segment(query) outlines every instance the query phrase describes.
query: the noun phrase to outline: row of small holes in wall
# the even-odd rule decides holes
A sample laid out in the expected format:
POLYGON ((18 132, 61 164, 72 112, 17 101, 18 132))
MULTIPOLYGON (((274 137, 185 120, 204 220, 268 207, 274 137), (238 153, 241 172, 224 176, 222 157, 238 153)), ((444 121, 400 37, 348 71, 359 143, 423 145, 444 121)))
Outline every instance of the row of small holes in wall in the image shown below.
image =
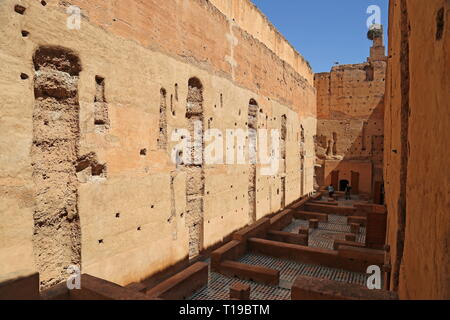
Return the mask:
MULTIPOLYGON (((221 108, 223 108, 223 94, 220 94, 220 100, 221 108)), ((238 114, 239 118, 242 114, 242 113, 241 109, 239 109, 238 114)), ((263 109, 259 109, 260 113, 263 113, 263 109)), ((217 108, 217 105, 214 105, 214 108, 217 108)), ((266 115, 266 120, 268 119, 268 115, 266 115)), ((276 120, 276 117, 274 117, 273 120, 276 120)), ((246 121, 245 125, 249 124, 246 121)), ((270 98, 267 99, 270 101, 270 98)), ((212 120, 212 118, 209 119, 212 120)), ((237 125, 236 122, 235 125, 237 125)))
MULTIPOLYGON (((258 184, 259 182, 260 184, 261 180, 259 177, 257 180, 258 184)), ((263 188, 259 189, 257 189, 257 191, 261 191, 265 189, 263 188)), ((206 194, 209 195, 210 193, 210 191, 206 191, 206 194)), ((245 175, 248 173, 245 171, 244 170, 243 175, 245 175)), ((276 179, 276 177, 272 177, 272 179, 276 179)), ((230 188, 233 188, 233 185, 231 185, 230 188)), ((245 197, 245 195, 242 196, 245 197)), ((237 196, 236 199, 237 201, 237 196)))
MULTIPOLYGON (((115 214, 115 218, 119 219, 120 217, 120 212, 118 212, 115 214)), ((103 244, 104 242, 104 240, 103 239, 99 239, 98 242, 99 244, 103 244)), ((137 231, 141 231, 142 229, 141 225, 140 227, 139 225, 136 229, 137 231)), ((154 205, 151 205, 151 208, 154 208, 154 205)))
MULTIPOLYGON (((262 189, 258 189, 256 190, 257 192, 260 191, 264 190, 264 188, 260 188, 262 189)), ((279 189, 277 189, 277 195, 279 195, 279 189)), ((208 195, 211 193, 208 191, 205 193, 208 195)), ((235 200, 238 200, 238 196, 237 197, 236 195, 235 200)), ((244 193, 243 198, 245 198, 245 194, 244 193)), ((269 198, 266 199, 269 200, 269 198)), ((231 188, 233 187, 232 185, 231 188)))
MULTIPOLYGON (((244 212, 244 208, 241 208, 240 211, 243 212, 244 212)), ((222 221, 224 218, 224 216, 221 216, 222 221)), ((238 213, 238 210, 235 210, 235 213, 238 213)), ((210 220, 208 220, 207 223, 210 224, 210 220)))
MULTIPOLYGON (((246 175, 248 173, 245 171, 243 171, 243 175, 246 175)), ((206 194, 209 195, 210 193, 210 191, 206 191, 206 194)), ((258 178, 258 183, 260 181, 258 178)), ((233 188, 232 184, 231 187, 232 188, 233 188)))
MULTIPOLYGON (((26 11, 26 7, 19 5, 15 5, 14 10, 17 13, 21 15, 24 15, 26 11)), ((29 32, 25 30, 22 30, 21 33, 23 35, 21 36, 25 38, 29 36, 29 32)), ((25 73, 21 73, 20 78, 23 80, 25 80, 29 78, 29 76, 25 73)), ((41 1, 42 6, 46 6, 47 3, 45 1, 41 1)))
MULTIPOLYGON (((100 244, 104 244, 104 239, 99 239, 98 242, 100 244)), ((142 230, 141 226, 139 226, 136 228, 137 231, 141 231, 142 230)))
MULTIPOLYGON (((24 15, 26 10, 26 7, 17 4, 16 6, 15 4, 14 11, 17 13, 21 15, 24 15)), ((42 1, 40 2, 42 6, 46 6, 47 5, 46 1, 42 1)))
MULTIPOLYGON (((175 87, 175 100, 178 101, 178 85, 176 82, 175 87)), ((220 103, 222 109, 223 107, 223 94, 220 94, 220 103)), ((213 119, 211 116, 208 121, 208 127, 213 120, 213 119)), ((242 114, 241 108, 240 110, 239 108, 238 116, 241 116, 242 114)), ((174 110, 172 110, 172 115, 175 116, 175 114, 176 114, 174 110)), ((263 109, 260 109, 260 113, 263 113, 263 109)), ((268 115, 266 115, 266 120, 268 120, 268 115)), ((271 120, 276 120, 277 118, 275 117, 271 120)), ((237 127, 238 125, 235 121, 235 126, 237 127)), ((214 105, 214 108, 217 108, 217 105, 214 105)), ((245 126, 249 125, 248 124, 246 121, 245 126)), ((261 128, 261 126, 258 126, 258 128, 261 128)), ((267 99, 270 101, 270 98, 267 99)), ((172 96, 171 94, 171 98, 172 100, 172 96)), ((163 90, 165 91, 164 88, 163 90)))
MULTIPOLYGON (((20 14, 23 15, 25 14, 26 8, 26 7, 17 4, 16 6, 15 4, 14 10, 15 12, 20 14)), ((44 0, 40 1, 40 2, 42 6, 46 6, 47 5, 46 1, 42 1, 44 0)))
MULTIPOLYGON (((176 82, 175 87, 175 100, 178 101, 178 85, 176 82)), ((223 108, 223 94, 220 94, 220 107, 223 108)), ((242 112, 239 108, 238 116, 241 116, 242 114, 242 112)), ((172 115, 175 116, 175 112, 176 111, 172 110, 172 115)), ((260 109, 260 112, 263 113, 263 111, 264 110, 260 109)), ((214 105, 214 108, 217 108, 217 105, 214 105)), ((210 118, 210 121, 214 120, 212 119, 214 118, 210 118)), ((276 120, 276 117, 274 117, 273 120, 276 120)), ((268 117, 266 114, 266 119, 268 119, 268 117)), ((235 126, 237 126, 237 123, 235 123, 235 126)), ((270 101, 270 98, 267 99, 270 101)), ((244 124, 247 125, 247 124, 248 123, 244 124)), ((171 98, 172 100, 172 95, 171 98)))

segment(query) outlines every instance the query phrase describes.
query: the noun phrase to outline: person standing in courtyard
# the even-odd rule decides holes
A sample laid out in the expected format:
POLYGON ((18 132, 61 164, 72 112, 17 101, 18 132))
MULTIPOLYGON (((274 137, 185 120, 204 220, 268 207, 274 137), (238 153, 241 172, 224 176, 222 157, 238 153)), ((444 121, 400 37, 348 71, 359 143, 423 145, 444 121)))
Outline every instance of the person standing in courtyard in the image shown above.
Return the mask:
POLYGON ((345 199, 347 200, 351 200, 351 191, 352 187, 348 184, 345 189, 345 199))
POLYGON ((329 197, 332 198, 334 194, 335 190, 332 184, 331 183, 328 187, 328 189, 329 197))

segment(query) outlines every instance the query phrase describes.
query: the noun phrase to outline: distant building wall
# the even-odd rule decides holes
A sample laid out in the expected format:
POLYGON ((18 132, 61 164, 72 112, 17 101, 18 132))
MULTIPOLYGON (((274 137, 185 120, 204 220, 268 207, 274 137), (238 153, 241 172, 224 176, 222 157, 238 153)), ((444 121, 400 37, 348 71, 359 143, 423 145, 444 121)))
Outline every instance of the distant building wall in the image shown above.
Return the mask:
MULTIPOLYGON (((340 163, 342 168, 341 177, 348 175, 349 171, 355 170, 360 173, 360 193, 372 194, 372 186, 375 181, 382 181, 383 140, 384 136, 384 100, 386 60, 382 38, 375 38, 371 51, 371 55, 366 63, 334 66, 329 73, 320 73, 315 75, 315 86, 317 90, 317 134, 315 138, 317 166, 328 168, 327 162, 340 163), (358 171, 356 163, 368 163, 373 167, 369 170, 358 171)), ((326 184, 331 184, 330 170, 316 169, 316 180, 326 184)), ((333 165, 339 171, 339 166, 333 165)))

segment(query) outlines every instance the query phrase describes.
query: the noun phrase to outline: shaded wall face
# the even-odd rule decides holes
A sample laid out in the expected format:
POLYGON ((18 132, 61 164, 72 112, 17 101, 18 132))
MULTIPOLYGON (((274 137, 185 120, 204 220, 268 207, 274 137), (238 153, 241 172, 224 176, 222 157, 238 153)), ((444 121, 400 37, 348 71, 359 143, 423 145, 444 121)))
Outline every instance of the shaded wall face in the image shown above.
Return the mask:
POLYGON ((444 0, 428 1, 426 5, 421 1, 406 0, 396 0, 390 2, 389 57, 386 93, 385 133, 385 177, 386 199, 388 210, 388 230, 387 241, 391 247, 390 260, 392 266, 391 289, 398 290, 401 299, 450 299, 449 282, 449 233, 450 227, 448 193, 449 188, 448 149, 448 123, 450 108, 448 96, 449 80, 449 50, 449 2, 444 0))
MULTIPOLYGON (((315 85, 317 89, 317 119, 316 152, 319 164, 330 160, 360 161, 371 161, 373 166, 370 177, 364 173, 364 178, 369 179, 368 183, 370 187, 363 192, 371 193, 372 180, 382 181, 382 170, 384 127, 384 100, 386 63, 383 58, 375 59, 369 58, 370 62, 366 63, 333 67, 330 73, 315 74, 315 85)), ((325 173, 324 181, 328 181, 332 178, 325 173)), ((352 162, 348 162, 345 166, 349 166, 352 162)))
MULTIPOLYGON (((53 0, 43 7, 38 1, 23 1, 26 11, 22 14, 14 11, 15 2, 8 0, 0 4, 0 18, 6 27, 0 30, 0 42, 9 44, 1 47, 0 126, 4 131, 0 139, 0 216, 0 275, 36 270, 42 272, 42 286, 64 281, 66 263, 81 264, 83 272, 121 284, 137 281, 187 258, 190 241, 192 255, 221 241, 226 236, 249 223, 281 208, 283 198, 286 205, 313 190, 314 146, 313 137, 316 130, 315 108, 315 90, 305 77, 280 59, 254 38, 233 24, 207 1, 166 1, 126 2, 108 3, 104 1, 75 1, 89 20, 82 18, 80 30, 68 30, 66 7, 53 0), (198 174, 172 162, 171 151, 181 140, 171 138, 180 129, 193 129, 186 110, 201 105, 202 114, 196 118, 204 128, 219 129, 225 139, 227 129, 248 129, 248 103, 253 99, 257 104, 257 129, 284 129, 286 158, 280 162, 280 170, 273 175, 262 175, 258 163, 253 181, 255 191, 254 200, 249 201, 249 178, 254 169, 249 165, 204 164, 198 174), (73 166, 63 178, 50 181, 56 197, 47 197, 38 188, 46 186, 36 182, 39 167, 33 166, 33 151, 43 133, 45 139, 71 137, 67 149, 69 156, 43 148, 43 154, 60 157, 73 166), (77 75, 64 71, 63 80, 38 72, 33 64, 33 54, 44 45, 65 47, 79 59, 81 69, 77 75), (55 99, 45 111, 46 118, 39 117, 34 90, 40 75, 48 80, 45 99, 55 99), (59 98, 66 82, 77 97, 67 105, 73 106, 66 115, 63 101, 59 98), (58 136, 48 137, 42 128, 52 127, 65 121, 70 124, 58 136), (190 90, 188 80, 195 77, 201 82, 201 97, 190 90), (34 246, 41 236, 58 244, 53 252, 53 245, 34 246), (38 234, 40 211, 44 211, 45 233, 38 234), (49 199, 57 213, 46 211, 42 199, 49 199), (197 195, 203 198, 190 210, 187 202, 197 195), (300 148, 304 151, 304 173, 302 179, 300 148), (72 233, 65 233, 71 221, 75 221, 72 233), (62 225, 64 233, 50 232, 62 225), (71 197, 64 197, 67 187, 71 197), (305 138, 302 143, 301 127, 305 138)), ((224 155, 227 147, 224 140, 224 155)))

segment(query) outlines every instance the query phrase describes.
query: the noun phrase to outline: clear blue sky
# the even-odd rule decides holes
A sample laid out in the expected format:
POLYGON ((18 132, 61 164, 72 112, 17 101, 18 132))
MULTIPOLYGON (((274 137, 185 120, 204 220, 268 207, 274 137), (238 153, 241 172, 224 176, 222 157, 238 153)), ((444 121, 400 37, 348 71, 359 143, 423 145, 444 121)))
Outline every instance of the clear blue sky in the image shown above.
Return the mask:
POLYGON ((310 63, 315 73, 329 71, 336 61, 342 64, 349 64, 365 62, 369 54, 372 41, 367 39, 367 19, 372 15, 366 13, 369 5, 378 5, 381 10, 381 22, 384 26, 385 36, 385 44, 387 48, 388 10, 388 0, 252 0, 255 4, 269 19, 272 23, 284 36, 310 63))

